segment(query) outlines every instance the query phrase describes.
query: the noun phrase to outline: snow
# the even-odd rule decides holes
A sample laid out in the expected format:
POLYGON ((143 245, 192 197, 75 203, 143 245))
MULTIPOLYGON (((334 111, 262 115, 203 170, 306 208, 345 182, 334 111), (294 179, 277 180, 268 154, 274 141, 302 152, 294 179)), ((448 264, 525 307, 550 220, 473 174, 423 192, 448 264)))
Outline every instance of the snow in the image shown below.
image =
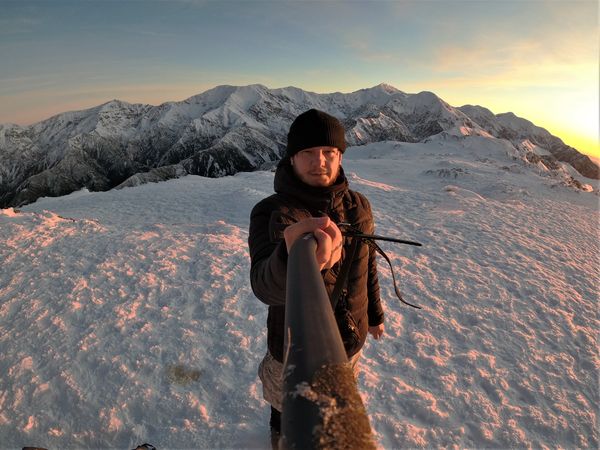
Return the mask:
MULTIPOLYGON (((159 448, 269 448, 268 411, 255 370, 266 349, 266 307, 254 297, 249 287, 248 224, 251 207, 272 192, 273 173, 265 171, 212 179, 195 176, 101 193, 82 191, 61 198, 44 198, 20 210, 0 209, 0 370, 0 441, 5 448, 35 445, 50 448, 130 448, 147 441, 159 448)), ((405 298, 424 307, 420 312, 402 305, 395 299, 388 265, 380 262, 380 279, 386 314, 386 333, 381 341, 367 340, 358 381, 379 448, 598 448, 599 358, 597 342, 599 275, 598 194, 574 191, 510 156, 506 142, 476 137, 413 144, 388 142, 347 149, 343 162, 351 185, 371 200, 379 233, 423 242, 420 248, 382 243, 397 270, 405 298)))

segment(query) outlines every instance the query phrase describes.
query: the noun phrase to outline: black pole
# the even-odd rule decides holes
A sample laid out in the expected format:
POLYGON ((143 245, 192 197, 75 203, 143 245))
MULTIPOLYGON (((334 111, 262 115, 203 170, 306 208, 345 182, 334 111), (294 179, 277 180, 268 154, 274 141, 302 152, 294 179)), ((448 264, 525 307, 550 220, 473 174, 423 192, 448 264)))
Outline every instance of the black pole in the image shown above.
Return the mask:
POLYGON ((334 448, 375 449, 367 414, 358 392, 352 369, 348 362, 328 295, 323 282, 315 256, 316 241, 310 233, 294 242, 288 257, 285 325, 284 392, 282 419, 282 440, 280 444, 284 449, 317 449, 334 448))
POLYGON ((344 235, 350 236, 358 238, 368 239, 379 240, 397 243, 410 245, 417 246, 421 246, 424 245, 418 242, 390 237, 378 235, 365 234, 361 233, 341 233, 344 235))

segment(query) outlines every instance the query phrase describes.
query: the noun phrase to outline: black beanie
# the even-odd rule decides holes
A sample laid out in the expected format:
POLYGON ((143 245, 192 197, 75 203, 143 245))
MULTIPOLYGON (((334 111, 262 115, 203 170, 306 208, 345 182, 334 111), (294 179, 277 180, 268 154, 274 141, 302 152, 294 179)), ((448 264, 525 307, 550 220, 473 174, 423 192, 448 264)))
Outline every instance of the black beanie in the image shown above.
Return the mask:
POLYGON ((286 156, 290 157, 304 149, 313 147, 326 146, 337 147, 342 153, 346 150, 346 145, 343 125, 338 119, 324 112, 315 109, 311 109, 297 116, 291 126, 288 135, 288 141, 286 151, 286 156))

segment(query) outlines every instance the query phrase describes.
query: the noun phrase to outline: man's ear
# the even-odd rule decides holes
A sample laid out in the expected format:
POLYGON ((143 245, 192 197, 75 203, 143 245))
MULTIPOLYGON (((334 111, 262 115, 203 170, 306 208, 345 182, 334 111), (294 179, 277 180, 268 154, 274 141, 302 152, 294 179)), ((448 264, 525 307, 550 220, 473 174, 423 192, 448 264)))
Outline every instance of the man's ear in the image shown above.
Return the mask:
POLYGON ((294 156, 290 157, 290 165, 293 166, 294 166, 294 156))

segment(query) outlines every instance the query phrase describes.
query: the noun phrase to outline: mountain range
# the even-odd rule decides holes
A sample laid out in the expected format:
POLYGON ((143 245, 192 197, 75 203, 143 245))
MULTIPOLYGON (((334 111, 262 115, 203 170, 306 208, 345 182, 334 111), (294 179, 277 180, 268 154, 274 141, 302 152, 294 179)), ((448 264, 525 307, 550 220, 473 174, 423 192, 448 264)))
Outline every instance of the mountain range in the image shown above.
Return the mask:
POLYGON ((180 177, 189 174, 217 177, 272 167, 281 157, 285 149, 287 131, 295 116, 311 108, 321 109, 339 118, 345 126, 348 146, 357 146, 381 141, 422 142, 433 139, 455 140, 474 135, 507 141, 525 161, 553 170, 562 162, 569 164, 585 178, 600 179, 600 168, 587 157, 544 129, 511 113, 495 114, 482 106, 453 107, 431 92, 407 94, 385 83, 350 93, 317 94, 293 87, 270 89, 261 85, 237 86, 219 86, 179 102, 168 102, 157 106, 129 103, 116 100, 85 110, 62 113, 30 126, 0 124, 0 208, 28 204, 41 197, 60 196, 85 188, 91 191, 101 191, 180 177))

